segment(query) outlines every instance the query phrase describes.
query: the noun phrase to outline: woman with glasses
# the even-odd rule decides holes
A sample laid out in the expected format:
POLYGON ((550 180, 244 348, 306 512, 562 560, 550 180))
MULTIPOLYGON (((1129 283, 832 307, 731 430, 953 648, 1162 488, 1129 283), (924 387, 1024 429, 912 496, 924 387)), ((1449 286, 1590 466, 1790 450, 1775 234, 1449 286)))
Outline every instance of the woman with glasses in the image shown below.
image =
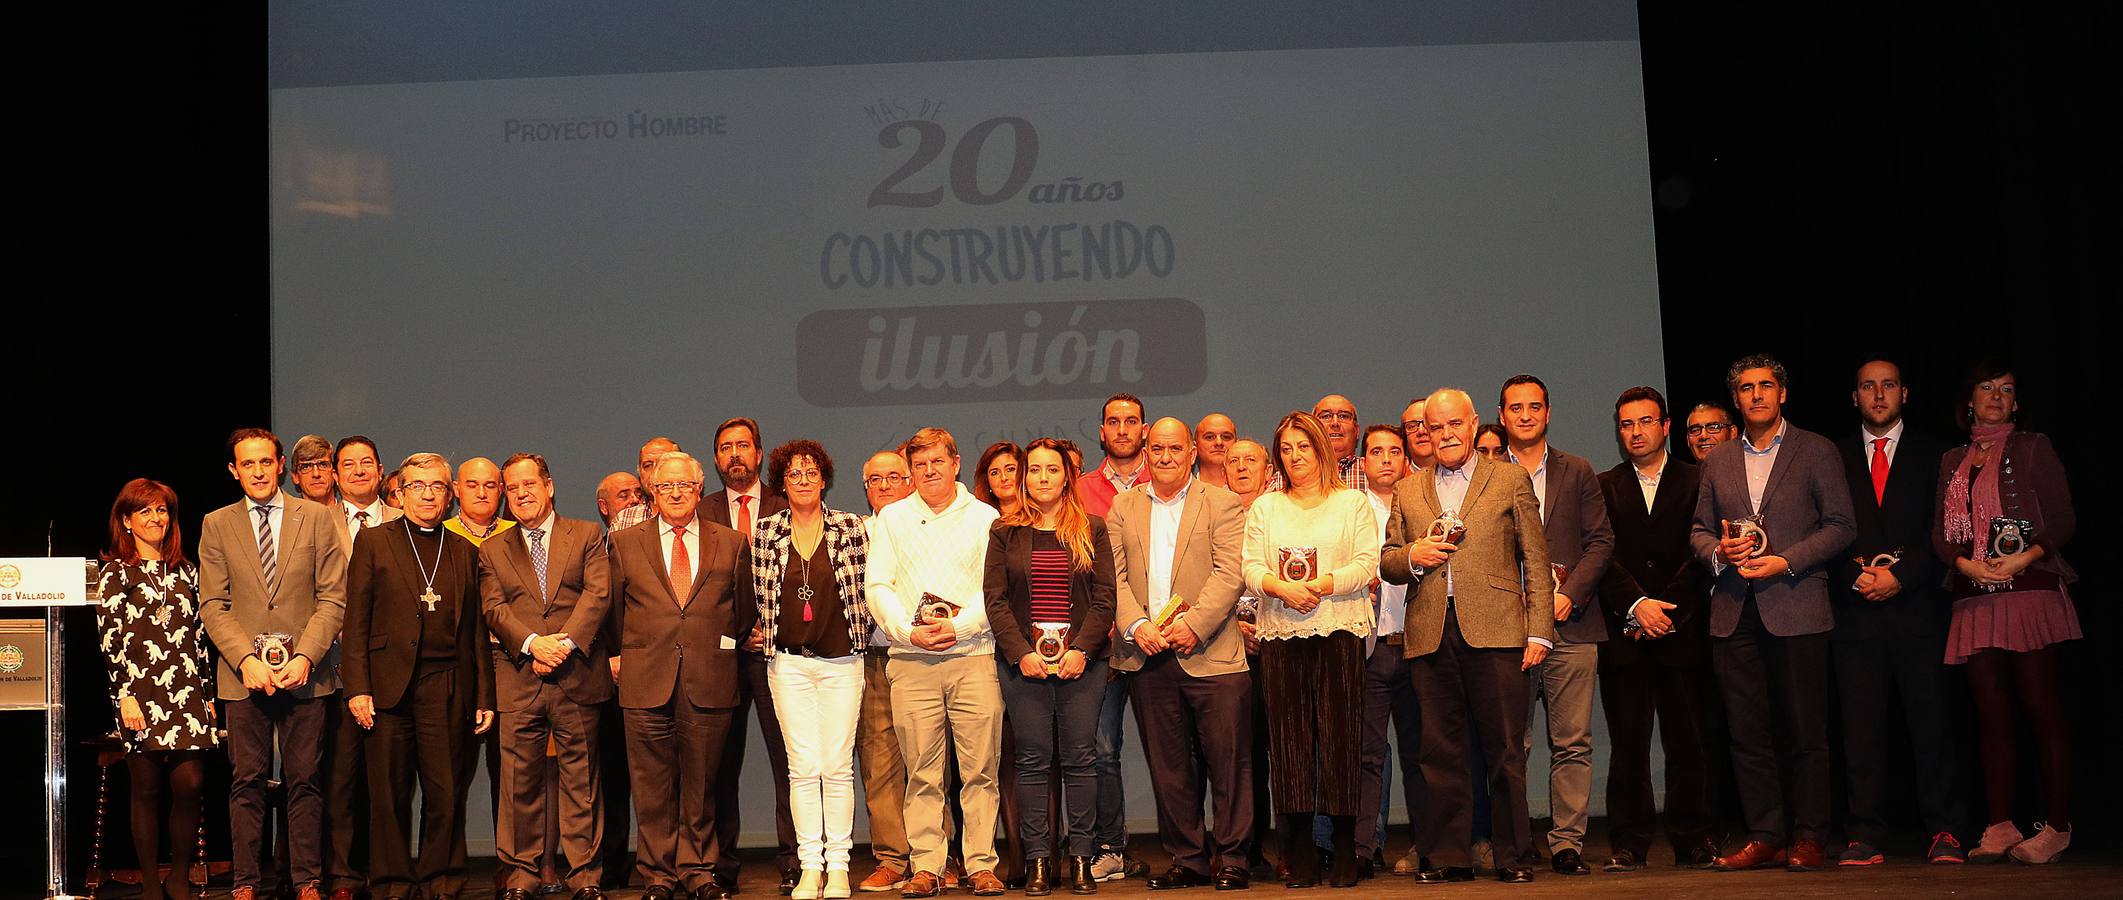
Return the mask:
POLYGON ((1000 518, 991 531, 985 578, 986 606, 996 641, 999 679, 1014 740, 1019 815, 1016 822, 1026 860, 1026 895, 1048 895, 1057 877, 1050 864, 1050 783, 1057 764, 1062 774, 1070 869, 1067 878, 1072 894, 1095 894, 1098 885, 1091 869, 1098 785, 1095 742, 1108 674, 1107 649, 1114 616, 1115 589, 1112 553, 1104 520, 1086 512, 1075 490, 1077 474, 1059 440, 1044 438, 1033 442, 1025 455, 1023 498, 1014 511, 1000 518))
POLYGON ((199 569, 184 557, 175 493, 159 482, 137 477, 122 487, 109 516, 110 542, 100 569, 99 628, 112 694, 127 749, 126 761, 131 788, 131 828, 141 875, 143 898, 191 897, 188 865, 198 827, 205 754, 218 745, 204 625, 198 614, 199 569), (164 835, 170 848, 171 873, 167 881, 158 875, 164 835), (166 820, 161 809, 166 794, 169 807, 166 820))
POLYGON ((1025 463, 1025 452, 1012 441, 999 441, 989 446, 981 455, 975 470, 974 494, 977 499, 994 507, 1006 518, 1022 507, 1021 478, 1025 463))
POLYGON ((1320 878, 1320 858, 1310 845, 1313 813, 1329 815, 1333 825, 1331 885, 1351 888, 1358 882, 1353 826, 1361 813, 1360 777, 1365 638, 1375 628, 1371 590, 1377 579, 1381 533, 1368 499, 1342 482, 1321 422, 1307 412, 1294 412, 1284 416, 1274 431, 1273 462, 1284 487, 1263 494, 1247 509, 1242 573, 1248 591, 1263 598, 1257 611, 1262 691, 1267 712, 1272 796, 1282 824, 1289 888, 1313 887, 1320 878))
POLYGON ((1977 720, 1988 824, 1969 862, 1998 862, 2007 857, 2034 864, 2053 862, 2069 845, 2071 781, 2070 714, 2063 705, 2060 643, 2083 637, 2068 587, 2077 577, 2059 551, 2075 534, 2075 513, 2063 465, 2046 435, 2019 429, 2024 422, 2015 375, 2003 365, 1985 364, 1972 369, 1958 422, 1971 433, 1969 443, 1946 452, 1941 460, 1933 534, 1934 551, 1954 570, 1947 580, 1954 597, 1944 661, 1965 666, 1977 720), (2046 819, 2031 838, 2022 834, 2012 817, 2022 713, 2038 757, 2046 819))
POLYGON ((848 873, 854 815, 854 766, 855 738, 864 685, 863 652, 872 625, 863 594, 867 537, 861 517, 824 506, 823 498, 832 485, 833 463, 823 447, 811 440, 794 440, 771 451, 766 464, 767 487, 786 498, 790 507, 755 522, 750 539, 753 583, 774 706, 787 748, 790 807, 797 835, 801 875, 790 896, 795 900, 850 897, 848 873))

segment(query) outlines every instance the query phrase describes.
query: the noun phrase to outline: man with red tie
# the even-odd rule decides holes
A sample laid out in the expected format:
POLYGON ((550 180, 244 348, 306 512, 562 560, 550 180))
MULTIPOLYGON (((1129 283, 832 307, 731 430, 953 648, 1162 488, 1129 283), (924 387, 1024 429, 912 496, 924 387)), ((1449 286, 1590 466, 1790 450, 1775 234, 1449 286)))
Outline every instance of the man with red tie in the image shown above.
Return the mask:
POLYGON ((650 471, 658 517, 612 535, 610 577, 619 654, 615 659, 638 826, 637 861, 647 900, 722 900, 728 890, 717 881, 716 818, 722 810, 712 791, 737 705, 738 647, 757 616, 749 596, 750 566, 745 542, 735 531, 697 516, 704 472, 698 461, 684 452, 662 454, 650 471))

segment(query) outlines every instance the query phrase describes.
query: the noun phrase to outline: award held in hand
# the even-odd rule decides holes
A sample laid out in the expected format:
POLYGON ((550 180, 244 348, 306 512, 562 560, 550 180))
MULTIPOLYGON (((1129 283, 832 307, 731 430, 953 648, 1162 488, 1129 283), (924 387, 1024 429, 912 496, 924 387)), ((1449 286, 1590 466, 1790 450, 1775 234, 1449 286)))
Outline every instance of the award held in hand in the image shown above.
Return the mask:
POLYGON ((1248 623, 1257 623, 1258 598, 1250 596, 1240 596, 1236 602, 1235 607, 1235 616, 1238 621, 1248 623))
MULTIPOLYGON (((2025 552, 2032 547, 2035 534, 2033 524, 2030 520, 1999 517, 1990 519, 1988 553, 1990 559, 2004 558, 2025 552)), ((2014 589, 2015 585, 2011 578, 2000 584, 1982 584, 1983 591, 1992 592, 2014 589)))
POLYGON ((1464 541, 1466 534, 1466 523, 1452 511, 1445 511, 1433 520, 1426 532, 1428 538, 1456 545, 1464 541))
POLYGON ((1175 594, 1155 611, 1151 618, 1154 625, 1161 630, 1167 628, 1182 615, 1191 609, 1191 604, 1181 596, 1175 594))
MULTIPOLYGON (((1871 567, 1875 568, 1892 567, 1900 562, 1904 551, 1902 547, 1892 551, 1879 553, 1869 558, 1862 556, 1853 557, 1853 561, 1862 567, 1871 567)), ((1862 590, 1864 586, 1854 583, 1853 590, 1862 590)))
POLYGON ((1751 538, 1752 544, 1747 554, 1748 558, 1758 558, 1769 552, 1769 539, 1760 514, 1754 514, 1738 519, 1723 519, 1724 536, 1728 539, 1751 538))
POLYGON ((1061 662, 1068 649, 1069 626, 1065 623, 1034 622, 1035 634, 1034 651, 1042 661, 1049 676, 1058 675, 1061 662))
POLYGON ((1285 581, 1302 584, 1309 582, 1318 576, 1318 552, 1316 547, 1278 547, 1277 552, 1278 566, 1277 570, 1280 578, 1285 581))
POLYGON ((931 593, 924 592, 914 614, 913 624, 917 627, 940 621, 946 621, 952 618, 962 610, 961 606, 931 593))
POLYGON ((292 646, 295 640, 293 636, 285 633, 265 633, 254 636, 253 651, 256 656, 274 670, 279 670, 289 663, 293 656, 292 646))

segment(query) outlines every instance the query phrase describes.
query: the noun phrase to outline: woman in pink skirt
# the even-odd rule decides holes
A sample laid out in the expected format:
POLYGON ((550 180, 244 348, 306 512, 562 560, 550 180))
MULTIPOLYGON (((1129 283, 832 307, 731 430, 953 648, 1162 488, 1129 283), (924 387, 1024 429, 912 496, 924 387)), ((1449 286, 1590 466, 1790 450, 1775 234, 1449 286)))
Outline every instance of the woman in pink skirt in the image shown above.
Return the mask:
POLYGON ((1971 441, 1942 457, 1933 539, 1936 552, 1953 569, 1947 585, 1955 598, 1945 656, 1949 664, 1965 664, 1978 721, 1989 825, 1968 860, 1994 863, 2008 856, 2026 863, 2049 863, 2069 845, 2070 752, 2067 713, 2062 704, 2060 643, 2083 636, 2066 586, 2077 578, 2059 552, 2076 528, 2065 471, 2047 436, 2021 430, 2016 378, 2005 365, 1984 363, 1972 371, 1960 424, 1969 429, 1971 441), (2035 836, 2026 837, 2012 820, 2017 719, 2023 712, 2033 735, 2045 786, 2046 823, 2037 823, 2035 836))

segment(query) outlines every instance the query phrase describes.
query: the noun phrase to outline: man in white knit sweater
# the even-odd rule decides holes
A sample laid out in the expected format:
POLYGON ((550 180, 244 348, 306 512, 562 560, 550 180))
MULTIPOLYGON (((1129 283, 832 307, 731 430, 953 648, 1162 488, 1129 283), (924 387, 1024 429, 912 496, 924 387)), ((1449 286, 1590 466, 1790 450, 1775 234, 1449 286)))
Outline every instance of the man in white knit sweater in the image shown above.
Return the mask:
POLYGON ((909 775, 904 808, 914 873, 903 890, 904 897, 933 897, 938 892, 946 859, 945 807, 947 740, 956 751, 962 788, 964 861, 975 896, 1000 896, 1005 886, 995 874, 994 830, 999 799, 997 774, 1002 725, 1002 703, 993 655, 993 635, 985 612, 983 577, 990 528, 998 514, 958 482, 961 461, 952 436, 941 428, 921 429, 904 445, 917 493, 891 504, 870 520, 866 596, 876 622, 891 642, 887 667, 896 730, 909 775))

